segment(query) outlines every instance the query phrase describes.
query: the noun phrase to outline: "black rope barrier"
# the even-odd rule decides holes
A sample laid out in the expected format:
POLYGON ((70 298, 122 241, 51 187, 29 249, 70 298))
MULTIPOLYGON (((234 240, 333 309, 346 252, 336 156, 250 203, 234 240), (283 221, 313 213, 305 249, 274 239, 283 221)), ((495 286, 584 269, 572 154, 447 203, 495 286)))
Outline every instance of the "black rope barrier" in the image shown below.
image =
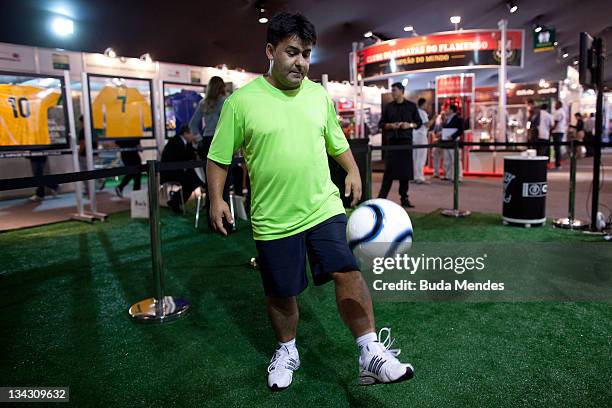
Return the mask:
MULTIPOLYGON (((95 170, 29 177, 5 179, 0 179, 0 191, 37 187, 41 185, 61 184, 134 174, 146 172, 146 165, 135 165, 95 170)), ((365 148, 357 148, 351 149, 353 153, 365 153, 378 150, 383 151, 410 150, 421 148, 453 148, 456 143, 450 142, 442 142, 444 143, 391 146, 369 146, 365 148)), ((206 166, 206 161, 191 161, 187 162, 157 162, 159 172, 186 169, 192 169, 206 166)), ((484 147, 493 146, 516 147, 534 147, 533 143, 476 142, 458 142, 458 147, 471 146, 477 146, 484 147)), ((572 142, 548 142, 540 142, 538 146, 571 146, 572 142)), ((595 144, 587 142, 573 141, 574 146, 595 144)), ((612 143, 599 143, 599 147, 612 147, 612 143)))

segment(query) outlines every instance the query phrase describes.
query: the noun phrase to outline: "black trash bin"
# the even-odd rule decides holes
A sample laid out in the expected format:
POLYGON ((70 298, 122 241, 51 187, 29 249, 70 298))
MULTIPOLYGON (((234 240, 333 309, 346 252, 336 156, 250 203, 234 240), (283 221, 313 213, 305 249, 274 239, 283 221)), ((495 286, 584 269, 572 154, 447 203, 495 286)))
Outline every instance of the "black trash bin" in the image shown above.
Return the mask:
POLYGON ((547 165, 550 158, 542 156, 527 157, 526 156, 504 156, 503 201, 503 212, 502 217, 504 224, 516 224, 528 227, 535 225, 543 225, 546 220, 545 216, 547 185, 547 165))

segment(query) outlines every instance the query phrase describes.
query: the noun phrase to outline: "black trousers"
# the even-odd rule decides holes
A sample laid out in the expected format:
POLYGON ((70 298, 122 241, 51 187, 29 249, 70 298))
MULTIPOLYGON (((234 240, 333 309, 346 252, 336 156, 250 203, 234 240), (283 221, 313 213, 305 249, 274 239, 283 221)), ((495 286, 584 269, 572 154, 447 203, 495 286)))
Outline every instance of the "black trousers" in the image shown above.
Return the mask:
MULTIPOLYGON (((555 158, 555 167, 560 167, 561 163, 561 146, 557 145, 554 146, 555 158)), ((564 134, 562 133, 552 133, 554 143, 555 142, 562 142, 562 141, 564 134)))
POLYGON ((584 141, 589 143, 585 145, 586 151, 586 157, 592 157, 593 155, 593 147, 591 144, 594 140, 594 136, 593 132, 585 132, 585 134, 584 141))
MULTIPOLYGON (((385 173, 382 182, 378 197, 381 198, 387 198, 388 194, 390 190, 394 179, 390 176, 385 173)), ((399 180, 399 194, 402 201, 406 200, 408 199, 409 181, 404 179, 405 180, 399 180)))
POLYGON ((167 178, 162 182, 170 182, 170 181, 179 183, 182 187, 182 191, 183 201, 186 202, 196 188, 203 185, 202 182, 193 169, 189 169, 186 171, 181 173, 173 174, 174 177, 167 178))
MULTIPOLYGON (((137 165, 141 165, 141 157, 137 151, 126 151, 121 153, 121 158, 124 166, 137 165)), ((121 191, 131 180, 134 180, 134 185, 133 190, 139 190, 141 186, 141 174, 140 173, 136 174, 128 174, 123 177, 118 187, 121 191)))
POLYGON ((536 146, 537 150, 537 155, 540 156, 544 156, 549 157, 550 155, 550 147, 546 144, 548 141, 544 139, 538 139, 537 142, 536 146))
MULTIPOLYGON (((39 177, 44 175, 44 171, 47 160, 47 156, 30 156, 30 161, 32 172, 34 177, 39 177)), ((45 184, 39 184, 36 190, 36 195, 41 198, 45 196, 45 184)), ((50 184, 46 186, 53 190, 57 191, 59 187, 57 184, 50 184)))

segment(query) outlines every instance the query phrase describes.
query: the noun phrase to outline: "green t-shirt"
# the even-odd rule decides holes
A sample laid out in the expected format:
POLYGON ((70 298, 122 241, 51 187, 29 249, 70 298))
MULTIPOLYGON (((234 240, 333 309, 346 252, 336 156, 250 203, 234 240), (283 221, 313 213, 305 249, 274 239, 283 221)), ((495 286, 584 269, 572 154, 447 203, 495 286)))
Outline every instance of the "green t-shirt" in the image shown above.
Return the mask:
POLYGON ((345 212, 337 187, 331 181, 327 159, 327 155, 336 156, 346 151, 349 145, 339 125, 333 103, 323 87, 307 79, 295 90, 283 91, 276 88, 263 77, 259 77, 235 92, 224 103, 209 153, 207 158, 222 164, 230 164, 234 152, 242 147, 251 182, 251 217, 254 240, 273 240, 297 234, 331 217, 345 212))

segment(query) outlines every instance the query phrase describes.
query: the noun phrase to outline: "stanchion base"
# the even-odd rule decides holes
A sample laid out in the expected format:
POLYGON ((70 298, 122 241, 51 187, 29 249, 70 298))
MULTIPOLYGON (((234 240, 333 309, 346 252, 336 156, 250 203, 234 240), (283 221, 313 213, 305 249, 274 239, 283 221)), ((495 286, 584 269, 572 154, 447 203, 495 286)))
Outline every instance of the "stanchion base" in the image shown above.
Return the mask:
POLYGON ((249 261, 249 265, 254 269, 258 269, 259 265, 258 264, 258 258, 256 257, 251 257, 249 261))
POLYGON ((564 218, 560 218, 553 221, 553 226, 557 228, 572 229, 579 230, 583 230, 588 228, 590 224, 585 221, 577 219, 564 218))
POLYGON ((83 214, 76 213, 71 215, 71 219, 74 220, 86 222, 90 223, 94 223, 96 219, 96 218, 89 214, 87 214, 83 213, 83 214))
POLYGON ((460 218, 465 217, 471 215, 471 211, 467 210, 446 209, 441 211, 442 215, 450 217, 460 218))
POLYGON ((185 315, 189 309, 189 303, 184 299, 177 298, 170 296, 164 296, 163 308, 158 308, 158 301, 154 298, 149 298, 134 304, 129 308, 128 312, 133 320, 143 323, 163 323, 174 320, 185 315))
POLYGON ((96 219, 101 221, 105 221, 107 219, 108 215, 105 213, 92 212, 88 212, 88 216, 89 215, 96 219))

